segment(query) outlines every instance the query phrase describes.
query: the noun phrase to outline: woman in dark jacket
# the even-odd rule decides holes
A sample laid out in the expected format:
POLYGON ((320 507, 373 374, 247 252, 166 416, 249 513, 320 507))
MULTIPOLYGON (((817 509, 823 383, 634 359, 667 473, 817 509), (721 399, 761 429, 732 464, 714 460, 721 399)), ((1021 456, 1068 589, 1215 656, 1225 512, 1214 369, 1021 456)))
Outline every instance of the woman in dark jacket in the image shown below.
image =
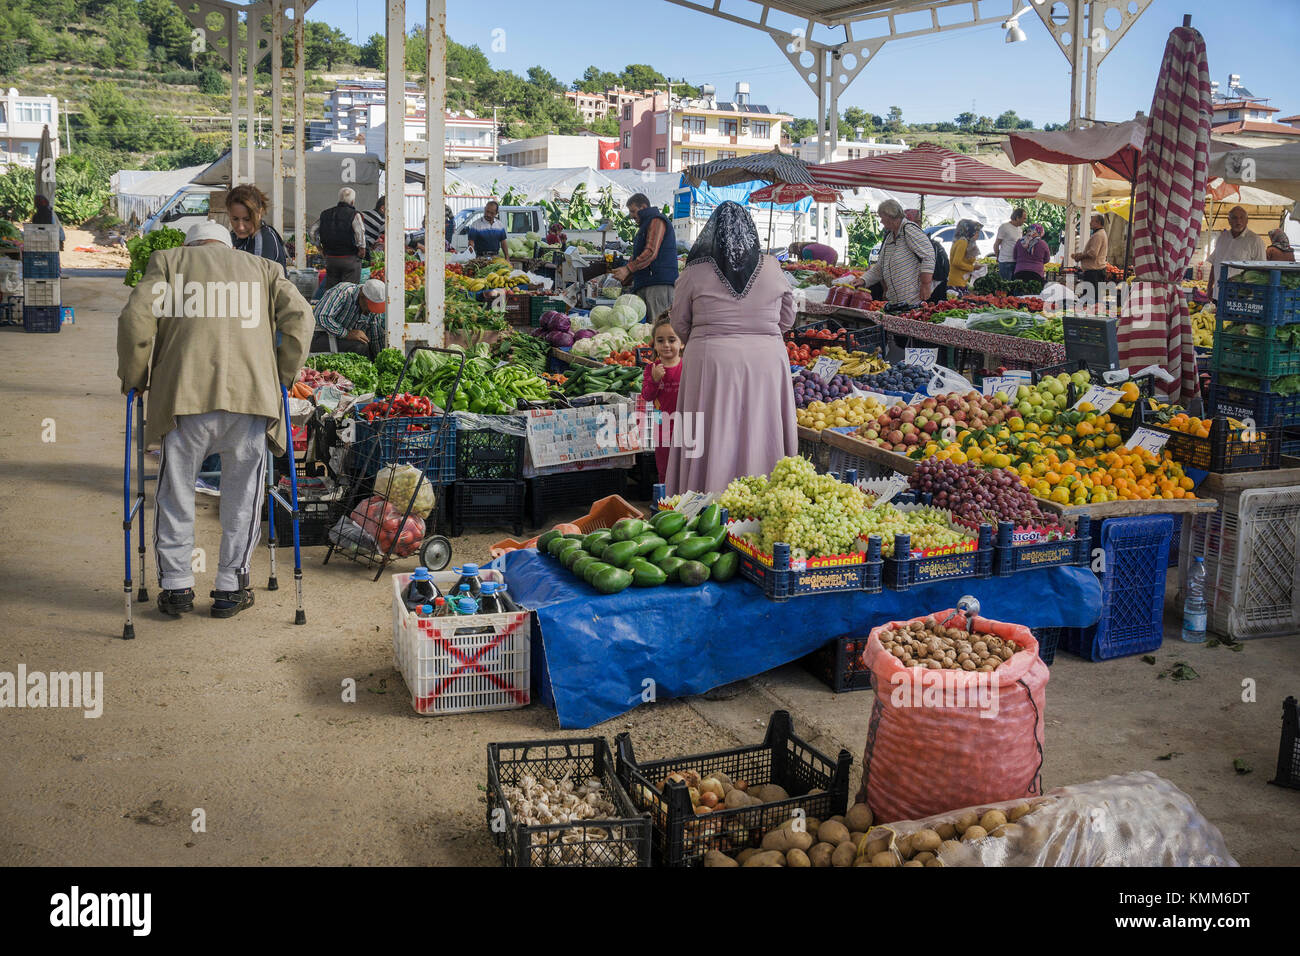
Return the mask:
POLYGON ((255 185, 243 184, 233 188, 227 195, 226 206, 231 225, 232 245, 234 249, 248 252, 277 262, 287 272, 287 255, 284 243, 277 231, 264 219, 268 206, 268 197, 255 185))

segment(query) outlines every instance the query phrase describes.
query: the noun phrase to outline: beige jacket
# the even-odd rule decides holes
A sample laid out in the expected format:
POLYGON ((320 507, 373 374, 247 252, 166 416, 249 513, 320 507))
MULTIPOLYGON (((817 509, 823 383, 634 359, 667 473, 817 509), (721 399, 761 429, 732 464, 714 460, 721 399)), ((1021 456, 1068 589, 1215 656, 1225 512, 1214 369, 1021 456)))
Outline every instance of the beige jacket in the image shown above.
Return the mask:
POLYGON ((1083 251, 1075 257, 1081 269, 1092 270, 1100 270, 1105 269, 1107 263, 1108 237, 1105 229, 1098 229, 1091 233, 1083 251))
POLYGON ((315 322, 309 305, 276 262, 215 243, 155 251, 119 318, 118 340, 119 376, 124 394, 131 388, 148 390, 146 442, 153 446, 175 426, 175 416, 219 410, 266 417, 268 438, 276 455, 283 454, 287 446, 280 387, 291 385, 307 353, 315 322), (278 348, 275 333, 282 333, 278 348))

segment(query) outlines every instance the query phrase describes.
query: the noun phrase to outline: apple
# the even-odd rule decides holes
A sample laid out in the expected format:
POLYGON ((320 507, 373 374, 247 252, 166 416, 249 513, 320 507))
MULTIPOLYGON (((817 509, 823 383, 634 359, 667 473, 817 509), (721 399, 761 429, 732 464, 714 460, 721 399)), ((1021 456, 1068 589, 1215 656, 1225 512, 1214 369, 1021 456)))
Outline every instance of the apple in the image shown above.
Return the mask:
POLYGON ((939 403, 934 397, 930 397, 923 400, 921 404, 922 408, 929 410, 935 409, 939 403))
POLYGON ((916 413, 912 408, 908 407, 901 413, 900 418, 901 421, 907 423, 911 423, 915 421, 916 413))
POLYGON ((864 437, 868 440, 874 440, 879 438, 880 432, 875 428, 868 428, 864 433, 864 437))
POLYGON ((922 427, 923 431, 928 434, 934 434, 938 429, 938 423, 933 420, 928 420, 922 427))
POLYGON ((898 445, 903 441, 904 436, 902 432, 896 429, 886 434, 885 440, 891 444, 898 445))

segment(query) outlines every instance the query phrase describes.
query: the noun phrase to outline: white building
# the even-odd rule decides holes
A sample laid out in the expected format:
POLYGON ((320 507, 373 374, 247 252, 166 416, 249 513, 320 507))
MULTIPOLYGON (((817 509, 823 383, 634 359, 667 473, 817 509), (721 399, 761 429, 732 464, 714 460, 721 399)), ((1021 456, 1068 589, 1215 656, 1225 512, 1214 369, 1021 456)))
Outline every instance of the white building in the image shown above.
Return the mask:
MULTIPOLYGON (((496 128, 492 119, 476 117, 472 112, 446 111, 444 115, 445 159, 452 161, 493 161, 496 148, 496 128)), ((387 124, 386 107, 382 105, 367 106, 369 114, 364 135, 366 151, 381 156, 385 155, 386 149, 387 124)), ((404 122, 404 138, 409 141, 419 141, 425 139, 427 122, 424 107, 413 108, 409 102, 404 122)))
POLYGON ((34 167, 44 127, 49 126, 54 156, 59 154, 59 119, 57 98, 53 96, 21 95, 15 88, 11 88, 0 97, 0 164, 11 162, 34 167))
MULTIPOLYGON (((824 163, 840 162, 907 150, 908 146, 901 143, 888 143, 878 142, 872 137, 865 140, 839 140, 833 155, 823 159, 824 163)), ((797 158, 810 163, 818 163, 818 147, 816 137, 809 137, 792 146, 792 151, 797 158)))
MULTIPOLYGON (((355 141, 363 134, 371 123, 382 121, 382 114, 377 118, 368 108, 377 105, 383 107, 386 103, 386 82, 381 80, 357 80, 341 84, 329 94, 324 107, 325 122, 329 130, 318 138, 324 140, 334 139, 355 141)), ((406 89, 407 110, 416 109, 423 111, 426 105, 422 86, 408 82, 406 89)))
POLYGON ((544 169, 582 167, 599 168, 599 136, 589 135, 546 135, 499 143, 498 158, 509 166, 533 169, 544 169))

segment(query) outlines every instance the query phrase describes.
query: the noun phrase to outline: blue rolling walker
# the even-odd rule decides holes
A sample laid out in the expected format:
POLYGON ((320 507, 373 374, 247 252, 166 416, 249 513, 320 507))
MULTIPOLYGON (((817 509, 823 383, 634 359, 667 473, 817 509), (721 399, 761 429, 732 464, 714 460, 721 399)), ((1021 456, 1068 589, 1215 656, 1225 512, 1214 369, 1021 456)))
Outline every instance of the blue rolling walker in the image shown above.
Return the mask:
MULTIPOLYGON (((145 481, 156 479, 145 475, 145 422, 143 393, 133 389, 127 393, 127 420, 125 438, 123 504, 125 621, 122 638, 129 641, 135 638, 132 602, 132 570, 131 549, 132 529, 134 524, 138 542, 139 588, 134 600, 147 603, 145 529, 144 525, 145 481), (132 499, 132 453, 134 449, 136 465, 135 495, 132 499)), ((296 468, 292 466, 292 428, 290 420, 287 389, 281 386, 282 404, 291 465, 289 469, 290 496, 287 501, 274 486, 274 462, 269 447, 267 451, 266 487, 270 569, 267 591, 278 590, 274 509, 278 505, 291 516, 294 556, 294 576, 297 602, 294 625, 304 625, 306 621, 302 595, 302 568, 299 532, 299 507, 296 468)))

